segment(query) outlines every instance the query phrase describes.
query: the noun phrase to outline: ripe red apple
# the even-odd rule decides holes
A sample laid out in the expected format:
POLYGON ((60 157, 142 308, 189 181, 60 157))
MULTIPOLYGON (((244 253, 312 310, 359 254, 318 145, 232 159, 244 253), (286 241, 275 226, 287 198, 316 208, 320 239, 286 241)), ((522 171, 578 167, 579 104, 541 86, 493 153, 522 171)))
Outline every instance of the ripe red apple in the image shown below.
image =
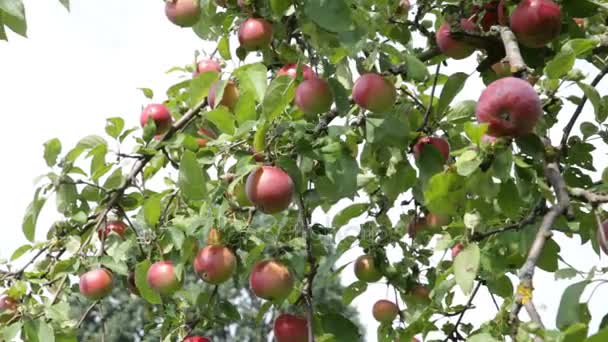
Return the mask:
POLYGON ((280 262, 273 260, 264 260, 255 264, 250 275, 250 285, 252 290, 258 297, 269 300, 281 300, 287 297, 291 292, 294 284, 294 280, 292 275, 288 268, 280 262))
POLYGON ((199 0, 166 0, 165 13, 168 19, 173 23, 179 26, 184 27, 190 27, 197 23, 200 18, 201 10, 199 0))
POLYGON ((170 295, 179 289, 181 285, 178 279, 172 261, 160 261, 151 265, 147 273, 147 281, 149 286, 154 290, 163 295, 170 295))
MULTIPOLYGON (((485 4, 481 7, 477 6, 478 5, 473 6, 473 23, 479 23, 484 31, 489 31, 492 26, 500 24, 499 23, 500 2, 496 0, 485 4)), ((504 4, 501 5, 504 6, 504 4)))
POLYGON ((275 319, 273 331, 277 342, 308 342, 307 327, 307 321, 305 318, 289 314, 281 314, 275 319))
POLYGON ((440 228, 449 224, 450 223, 450 219, 448 216, 431 213, 428 213, 425 217, 425 222, 428 227, 433 228, 440 228))
POLYGON ((312 78, 314 79, 305 80, 297 87, 295 95, 295 103, 301 111, 307 114, 320 114, 329 111, 333 102, 333 95, 330 87, 326 80, 318 78, 312 78))
POLYGON ((151 104, 146 106, 142 112, 140 118, 140 124, 144 128, 149 119, 153 120, 156 126, 156 133, 161 134, 165 133, 171 127, 172 119, 171 114, 169 110, 165 105, 161 104, 151 104))
POLYGON ((455 245, 451 248, 451 254, 453 259, 464 249, 464 245, 461 243, 459 243, 455 245))
POLYGON ((497 137, 506 136, 521 136, 532 132, 541 117, 543 112, 540 99, 533 87, 527 82, 518 78, 508 77, 493 81, 482 93, 477 104, 476 111, 477 120, 481 123, 486 123, 489 125, 487 134, 497 137))
POLYGON ((219 62, 213 59, 205 58, 206 59, 202 59, 197 63, 197 67, 196 70, 194 74, 195 76, 200 74, 203 73, 212 71, 215 72, 220 73, 221 71, 221 66, 219 62))
POLYGON ((197 131, 199 135, 203 136, 202 138, 198 138, 197 141, 199 145, 201 148, 206 146, 210 139, 214 139, 218 136, 211 130, 207 128, 201 128, 197 131))
POLYGON ((357 278, 362 281, 370 283, 379 281, 383 276, 375 263, 374 258, 370 255, 362 255, 357 258, 354 265, 354 272, 357 278))
POLYGON ((525 46, 533 48, 537 48, 542 47, 559 36, 561 29, 561 10, 560 6, 550 0, 522 0, 518 5, 511 15, 510 22, 511 29, 517 37, 519 42, 525 46))
MULTIPOLYGON (((297 69, 298 65, 295 63, 290 63, 282 67, 277 73, 277 75, 286 75, 296 79, 297 76, 297 69)), ((304 80, 310 80, 318 77, 317 76, 313 69, 309 65, 301 64, 302 72, 302 76, 304 80)))
MULTIPOLYGON (((228 108, 233 111, 236 104, 239 98, 239 91, 236 85, 233 81, 229 81, 225 86, 222 98, 218 105, 222 105, 228 108)), ((212 108, 216 108, 216 89, 217 83, 210 88, 208 96, 208 100, 209 104, 212 108)))
MULTIPOLYGON (((600 247, 605 254, 608 254, 608 250, 607 241, 605 241, 602 237, 600 229, 598 227, 597 232, 597 240, 599 244, 600 247)), ((607 240, 608 238, 608 220, 607 220, 602 223, 602 228, 604 232, 604 238, 605 236, 607 240)))
POLYGON ((294 191, 294 184, 290 176, 280 168, 271 166, 263 166, 251 172, 246 181, 246 193, 248 198, 258 209, 267 214, 272 214, 280 212, 288 208, 291 202, 294 191))
POLYGON ((238 37, 241 47, 248 51, 260 50, 270 45, 272 38, 273 31, 272 24, 264 19, 258 18, 249 18, 244 21, 239 28, 238 33, 238 37))
MULTIPOLYGON (((463 59, 471 55, 475 51, 475 47, 472 46, 451 37, 451 28, 449 23, 445 22, 440 27, 436 34, 436 39, 437 45, 443 54, 454 59, 463 59)), ((476 26, 471 20, 465 19, 461 19, 460 24, 465 31, 476 31, 476 26)))
POLYGON ((112 273, 108 270, 103 268, 99 268, 87 272, 81 275, 79 285, 80 293, 86 297, 93 300, 98 300, 105 297, 110 294, 113 288, 113 278, 112 273))
POLYGON ((372 312, 375 319, 379 322, 383 323, 387 323, 392 322, 396 318, 399 313, 399 310, 396 304, 390 301, 386 300, 378 300, 373 306, 372 312))
POLYGON ((352 98, 359 106, 372 112, 378 113, 387 112, 392 108, 396 100, 396 91, 393 84, 380 75, 373 73, 368 73, 360 76, 353 86, 352 93, 352 98))
POLYGON ((8 311, 13 312, 17 310, 18 303, 17 300, 16 300, 5 294, 3 294, 0 298, 0 313, 4 313, 8 311))
POLYGON ((211 342, 211 340, 205 337, 199 336, 188 336, 182 341, 185 342, 211 342))
POLYGON ((420 299, 428 299, 429 295, 430 295, 430 291, 427 286, 420 284, 414 286, 411 290, 411 294, 416 297, 420 299))
POLYGON ((450 153, 450 146, 448 142, 444 139, 439 137, 426 136, 420 138, 413 147, 413 151, 416 159, 419 158, 425 146, 433 146, 439 151, 443 158, 445 163, 449 159, 450 153))
POLYGON ((104 229, 98 230, 98 235, 100 239, 104 239, 105 238, 112 233, 115 233, 124 239, 124 235, 127 228, 127 226, 123 221, 113 220, 114 221, 109 221, 106 225, 104 229))
POLYGON ((197 274, 206 282, 215 285, 221 284, 229 279, 235 273, 237 261, 234 253, 228 248, 224 246, 214 245, 208 245, 199 251, 194 260, 194 268, 197 274))

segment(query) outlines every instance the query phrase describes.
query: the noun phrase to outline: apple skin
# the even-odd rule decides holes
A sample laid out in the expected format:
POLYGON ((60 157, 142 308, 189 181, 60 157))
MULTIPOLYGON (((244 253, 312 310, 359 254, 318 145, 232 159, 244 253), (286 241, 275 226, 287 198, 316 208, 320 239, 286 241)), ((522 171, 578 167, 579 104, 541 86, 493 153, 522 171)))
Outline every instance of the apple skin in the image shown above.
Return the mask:
POLYGON ((185 342, 211 342, 211 340, 205 337, 199 336, 188 336, 182 341, 185 342))
MULTIPOLYGON (((601 233, 598 227, 597 232, 597 240, 602 251, 606 254, 608 254, 608 247, 605 242, 602 239, 601 233)), ((608 220, 607 220, 602 223, 602 228, 604 232, 604 236, 608 239, 608 220)))
MULTIPOLYGON (((481 8, 478 6, 473 6, 473 22, 475 23, 479 22, 479 23, 484 31, 489 31, 493 25, 499 25, 499 17, 501 9, 500 8, 505 5, 497 0, 484 4, 481 8), (479 17, 480 15, 484 15, 480 18, 479 17)), ((501 10, 504 11, 504 8, 501 10)))
MULTIPOLYGON (((286 75, 296 79, 297 76, 297 69, 298 65, 295 63, 291 63, 283 66, 277 73, 277 75, 286 75)), ((317 78, 317 75, 311 67, 307 65, 303 64, 301 65, 302 71, 302 76, 304 80, 309 80, 317 78)))
POLYGON ((533 87, 527 81, 512 77, 505 77, 497 80, 491 83, 482 93, 477 104, 476 111, 477 120, 481 123, 488 123, 489 125, 487 134, 495 137, 510 136, 514 137, 525 135, 532 132, 540 119, 543 112, 540 99, 533 87))
MULTIPOLYGON (((222 105, 230 109, 230 111, 233 111, 236 104, 239 98, 239 91, 236 85, 233 81, 229 81, 225 86, 222 98, 218 106, 222 105)), ((211 107, 214 108, 216 107, 216 91, 217 83, 210 88, 208 95, 208 102, 211 107)))
POLYGON ((162 134, 169 130, 171 126, 172 121, 172 117, 170 112, 166 106, 162 104, 151 104, 146 106, 142 112, 140 118, 140 124, 144 128, 150 117, 155 123, 157 135, 162 134))
POLYGON ((396 100, 396 91, 394 85, 380 75, 373 73, 368 73, 360 76, 353 86, 352 93, 353 100, 361 107, 375 113, 380 113, 389 111, 393 107, 396 100))
POLYGON ((98 300, 105 297, 110 294, 113 288, 113 278, 112 274, 109 270, 102 268, 98 268, 85 273, 80 276, 79 288, 82 295, 93 300, 98 300))
POLYGON ((459 243, 455 245, 451 248, 451 254, 453 259, 465 248, 463 244, 461 243, 459 243))
POLYGON ((168 19, 173 23, 181 27, 190 27, 195 25, 199 20, 201 11, 200 7, 199 0, 167 0, 165 8, 165 13, 168 19))
POLYGON ((388 323, 394 321, 399 314, 399 310, 396 304, 390 301, 386 300, 378 300, 373 306, 372 312, 374 317, 378 322, 383 323, 388 323))
POLYGON ((272 24, 264 19, 258 18, 248 18, 240 25, 238 32, 238 38, 241 47, 248 51, 253 51, 262 49, 269 46, 272 40, 273 32, 272 24))
POLYGON ((532 48, 539 48, 544 46, 551 41, 558 37, 561 31, 561 10, 560 6, 550 0, 522 0, 510 16, 510 27, 517 37, 519 42, 525 46, 532 48))
POLYGON ((425 222, 428 227, 433 228, 440 228, 449 224, 450 223, 450 219, 448 216, 431 213, 428 213, 425 217, 425 222))
POLYGON ((275 319, 273 329, 275 338, 277 342, 308 342, 307 321, 305 318, 289 314, 281 314, 275 319))
POLYGON ((315 78, 313 79, 305 80, 297 87, 295 95, 295 103, 301 111, 307 114, 320 114, 329 111, 333 102, 333 95, 330 87, 326 80, 315 78))
POLYGON ((228 248, 224 246, 213 245, 209 245, 200 250, 194 260, 194 268, 197 274, 207 283, 215 285, 221 284, 231 278, 236 269, 237 263, 234 253, 228 248))
POLYGON ((0 313, 9 312, 13 312, 17 310, 18 303, 17 300, 16 300, 5 294, 4 294, 0 296, 0 313))
MULTIPOLYGON (((475 51, 475 47, 472 46, 451 37, 450 24, 446 22, 441 25, 436 34, 436 39, 437 45, 443 54, 457 60, 463 59, 469 57, 475 51)), ((461 19, 460 24, 465 31, 476 31, 476 26, 471 20, 461 19)))
POLYGON ((255 264, 250 275, 250 286, 253 292, 259 297, 268 300, 284 300, 291 292, 294 285, 294 280, 292 275, 288 268, 280 262, 273 260, 264 260, 255 264))
POLYGON ((197 64, 196 70, 194 74, 196 76, 206 72, 210 72, 211 71, 219 73, 221 72, 221 66, 219 62, 213 59, 209 59, 207 58, 205 59, 201 59, 197 64))
POLYGON ((263 166, 251 172, 246 181, 245 189, 248 199, 261 211, 267 214, 274 214, 287 209, 291 202, 294 191, 294 184, 290 176, 280 168, 272 166, 263 166))
POLYGON ((161 261, 153 264, 150 267, 147 274, 147 282, 150 287, 157 292, 163 295, 171 295, 181 287, 181 285, 178 279, 172 261, 161 261))
POLYGON ((374 258, 370 255, 362 255, 357 258, 354 265, 354 272, 357 278, 362 281, 369 283, 377 282, 381 279, 383 275, 377 267, 374 258))
POLYGON ((110 221, 106 224, 105 229, 99 230, 98 231, 98 237, 101 239, 107 238, 111 233, 115 233, 124 239, 124 235, 127 228, 127 226, 123 221, 113 220, 115 221, 110 221))
POLYGON ((425 145, 431 145, 435 147, 439 151, 443 158, 445 163, 449 159, 450 153, 450 146, 448 142, 444 139, 439 137, 426 136, 420 138, 416 143, 413 148, 414 155, 417 160, 421 155, 425 145))
POLYGON ((217 138, 217 135, 211 130, 207 128, 201 128, 198 130, 198 134, 205 137, 199 138, 197 140, 198 143, 201 148, 206 146, 209 141, 209 139, 213 139, 217 138))
POLYGON ((412 295, 421 299, 428 299, 430 294, 430 291, 427 286, 419 284, 414 286, 411 290, 411 295, 412 295))

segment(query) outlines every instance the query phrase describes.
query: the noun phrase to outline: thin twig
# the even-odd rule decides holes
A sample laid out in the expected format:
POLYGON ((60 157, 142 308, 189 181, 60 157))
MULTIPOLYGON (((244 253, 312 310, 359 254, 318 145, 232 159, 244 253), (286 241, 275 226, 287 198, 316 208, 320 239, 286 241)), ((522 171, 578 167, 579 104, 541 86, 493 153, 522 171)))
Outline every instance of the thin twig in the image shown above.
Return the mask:
POLYGON ((432 87, 430 97, 430 102, 424 117, 423 122, 421 126, 417 131, 420 132, 425 130, 430 118, 432 112, 435 93, 438 81, 438 78, 441 66, 441 63, 437 63, 432 87))
POLYGON ((469 298, 466 304, 464 309, 461 311, 456 323, 452 329, 452 330, 446 337, 443 341, 446 342, 457 333, 458 333, 458 328, 466 312, 472 305, 472 303, 480 288, 483 282, 479 281, 476 286, 473 292, 469 298))
POLYGON ((504 233, 509 231, 513 231, 520 230, 529 225, 535 222, 537 217, 545 212, 545 203, 544 199, 538 202, 537 204, 527 216, 519 222, 502 227, 498 229, 482 233, 475 233, 472 238, 473 241, 480 241, 492 236, 504 233))
POLYGON ((91 304, 83 314, 79 320, 75 328, 78 329, 82 324, 85 320, 89 314, 99 302, 99 299, 91 304))

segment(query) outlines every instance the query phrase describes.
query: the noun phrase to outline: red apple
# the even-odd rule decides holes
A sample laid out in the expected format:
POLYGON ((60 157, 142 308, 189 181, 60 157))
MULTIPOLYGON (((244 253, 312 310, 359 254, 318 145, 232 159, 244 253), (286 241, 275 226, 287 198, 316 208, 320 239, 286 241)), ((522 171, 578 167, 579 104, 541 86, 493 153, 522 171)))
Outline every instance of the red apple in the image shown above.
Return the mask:
POLYGON ((519 42, 525 46, 533 48, 537 48, 542 47, 559 36, 561 29, 561 10, 560 6, 550 0, 522 0, 513 12, 510 19, 510 27, 517 37, 519 42))
POLYGON ((301 111, 307 114, 320 114, 329 111, 333 102, 333 95, 330 87, 326 80, 318 78, 312 78, 314 79, 305 80, 297 87, 295 95, 295 103, 301 111))
POLYGON ((440 228, 449 224, 450 223, 450 219, 448 216, 431 213, 428 213, 425 217, 425 222, 428 227, 433 228, 440 228))
POLYGON ((238 37, 241 47, 248 51, 260 50, 270 45, 272 38, 273 31, 272 24, 264 19, 258 18, 249 18, 244 21, 239 28, 238 33, 238 37))
POLYGON ((424 146, 432 146, 436 148, 443 158, 445 163, 449 159, 450 153, 450 146, 446 139, 430 136, 426 136, 419 139, 413 147, 413 151, 416 159, 418 159, 422 153, 424 146))
MULTIPOLYGON (((233 81, 229 81, 225 86, 221 101, 219 102, 218 106, 221 105, 226 107, 233 111, 236 104, 239 98, 239 91, 236 85, 233 81)), ((208 95, 208 100, 209 104, 212 108, 216 108, 216 91, 217 83, 210 88, 208 95)))
POLYGON ((178 279, 172 261, 160 261, 151 265, 147 273, 147 281, 149 286, 154 290, 163 295, 171 295, 181 287, 181 285, 178 279))
POLYGON ((170 111, 165 105, 161 104, 151 104, 146 106, 142 112, 140 118, 140 123, 142 127, 145 127, 149 119, 153 120, 156 126, 156 134, 162 134, 169 130, 171 126, 172 121, 172 117, 170 111))
POLYGON ((277 342, 308 342, 307 321, 305 318, 289 314, 281 314, 275 319, 273 331, 277 342))
POLYGON ((399 310, 396 304, 390 301, 386 300, 379 300, 374 304, 372 312, 375 319, 379 322, 383 323, 387 323, 392 322, 396 318, 399 313, 399 310))
POLYGON ((359 106, 372 112, 379 113, 386 112, 393 108, 396 98, 396 91, 393 84, 380 75, 373 73, 368 73, 360 76, 353 86, 352 93, 352 98, 359 106))
POLYGON ((197 68, 194 74, 195 76, 203 73, 212 71, 215 72, 220 73, 221 71, 221 66, 219 62, 213 59, 209 59, 205 58, 207 59, 201 59, 197 64, 197 68))
MULTIPOLYGON (((290 63, 282 67, 277 73, 277 75, 286 75, 296 79, 297 76, 297 69, 298 65, 295 63, 290 63)), ((301 64, 302 71, 302 75, 304 80, 309 80, 317 78, 317 76, 313 69, 309 65, 301 64)))
POLYGON ((422 299, 428 299, 429 295, 430 295, 430 291, 427 286, 419 284, 414 286, 411 290, 411 294, 416 297, 422 299))
MULTIPOLYGON (((445 22, 440 27, 436 34, 436 39, 437 45, 443 54, 454 59, 463 59, 471 55, 475 51, 475 47, 472 46, 451 37, 451 28, 449 23, 445 22)), ((465 19, 461 19, 460 23, 462 28, 466 31, 476 31, 476 26, 472 21, 465 19)))
POLYGON ((203 136, 202 138, 198 138, 197 141, 199 145, 201 148, 206 146, 210 139, 214 139, 218 136, 211 130, 207 128, 201 128, 197 131, 199 135, 203 136))
POLYGON ((0 298, 0 313, 11 312, 17 311, 18 301, 5 294, 3 294, 0 298))
POLYGON ((235 273, 237 262, 234 253, 228 248, 224 246, 214 245, 209 245, 200 250, 194 260, 194 268, 197 274, 206 282, 210 284, 217 285, 227 281, 235 273))
POLYGON ((287 209, 291 202, 294 191, 294 184, 290 176, 280 168, 271 166, 263 166, 251 172, 246 181, 246 193, 249 200, 261 211, 267 214, 274 214, 287 209))
POLYGON ((518 78, 508 77, 493 81, 482 93, 477 104, 476 111, 477 120, 481 123, 486 123, 489 125, 487 134, 497 137, 506 136, 521 136, 532 132, 541 117, 543 112, 540 99, 533 87, 527 82, 518 78))
POLYGON ((188 336, 182 341, 185 342, 211 342, 211 340, 205 337, 199 336, 188 336))
POLYGON ((113 278, 112 273, 108 270, 103 268, 99 268, 87 272, 81 275, 79 285, 80 293, 86 297, 93 300, 98 300, 105 297, 110 294, 113 288, 113 278))
POLYGON ((269 300, 282 300, 288 296, 291 292, 294 284, 294 280, 292 275, 288 268, 280 262, 273 260, 264 260, 255 264, 250 275, 250 285, 252 290, 258 297, 269 300))
POLYGON ((179 26, 184 27, 190 27, 196 24, 200 20, 201 9, 199 4, 199 0, 166 0, 165 13, 168 19, 173 23, 179 26))
POLYGON ((362 255, 357 258, 354 265, 354 272, 357 278, 362 281, 370 283, 379 281, 383 276, 376 264, 374 258, 370 255, 362 255))
POLYGON ((110 221, 106 224, 105 229, 98 230, 98 235, 100 239, 104 239, 105 238, 112 233, 115 233, 124 239, 124 235, 127 228, 127 226, 123 221, 113 220, 115 221, 110 221))
MULTIPOLYGON (((608 250, 607 241, 605 241, 602 237, 602 235, 600 230, 598 227, 597 232, 597 240, 599 244, 600 247, 605 254, 608 254, 608 250)), ((602 228, 604 232, 604 236, 607 240, 608 238, 608 220, 607 220, 602 223, 602 228)))
POLYGON ((464 249, 464 245, 461 243, 459 243, 455 245, 451 248, 451 254, 453 259, 464 249))
POLYGON ((481 7, 477 6, 473 6, 473 22, 480 24, 484 31, 489 31, 492 26, 500 24, 499 23, 500 2, 496 0, 485 4, 481 7))

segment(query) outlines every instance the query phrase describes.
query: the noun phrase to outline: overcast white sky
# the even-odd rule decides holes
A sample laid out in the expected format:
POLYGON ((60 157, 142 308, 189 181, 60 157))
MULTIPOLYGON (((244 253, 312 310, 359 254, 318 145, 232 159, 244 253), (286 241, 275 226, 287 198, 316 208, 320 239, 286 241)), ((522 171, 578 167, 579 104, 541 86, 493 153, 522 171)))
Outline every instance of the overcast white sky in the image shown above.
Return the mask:
MULTIPOLYGON (((0 171, 0 187, 3 191, 0 201, 0 211, 4 219, 0 244, 0 257, 6 258, 25 241, 20 230, 23 213, 33 194, 35 177, 47 171, 42 156, 42 143, 54 137, 60 137, 64 148, 70 148, 85 134, 102 134, 106 116, 122 116, 130 126, 137 125, 140 109, 147 101, 137 87, 149 87, 154 89, 160 102, 167 86, 174 83, 175 76, 163 73, 173 66, 191 62, 194 50, 202 48, 204 44, 190 30, 178 28, 165 20, 162 1, 136 0, 72 1, 72 12, 68 14, 58 1, 26 0, 30 39, 26 40, 11 34, 9 43, 0 42, 0 111, 4 120, 4 131, 0 138, 4 163, 0 171)), ((535 301, 547 327, 554 327, 559 297, 567 285, 576 281, 554 281, 552 276, 539 270, 535 279, 535 301)), ((601 261, 588 245, 582 246, 577 242, 558 237, 562 250, 561 254, 567 261, 585 271, 593 265, 605 265, 605 259, 601 261)), ((373 302, 386 297, 386 286, 378 284, 371 286, 367 293, 354 301, 368 330, 366 341, 376 341, 375 332, 377 325, 370 314, 373 302)), ((493 317, 495 311, 486 291, 482 290, 475 303, 478 308, 467 313, 465 320, 481 321, 493 317)), ((478 79, 471 79, 459 99, 477 99, 482 86, 478 79)), ((40 217, 37 238, 41 240, 46 229, 53 221, 53 210, 45 210, 40 217)), ((596 331, 606 306, 595 300, 590 306, 593 314, 592 331, 596 331)), ((471 70, 470 61, 450 62, 450 70, 471 70)), ((346 268, 342 280, 346 286, 355 280, 352 268, 346 268)), ((361 252, 354 250, 347 253, 339 262, 347 262, 355 259, 361 252)), ((596 294, 596 299, 605 298, 608 289, 602 287, 596 294)), ((331 223, 330 217, 316 215, 315 220, 331 223)), ((600 151, 595 155, 605 160, 605 152, 600 151)), ((398 251, 389 251, 390 256, 398 258, 398 251)), ((605 84, 600 90, 603 95, 607 93, 605 84)), ((557 130, 553 134, 559 137, 557 130)))

